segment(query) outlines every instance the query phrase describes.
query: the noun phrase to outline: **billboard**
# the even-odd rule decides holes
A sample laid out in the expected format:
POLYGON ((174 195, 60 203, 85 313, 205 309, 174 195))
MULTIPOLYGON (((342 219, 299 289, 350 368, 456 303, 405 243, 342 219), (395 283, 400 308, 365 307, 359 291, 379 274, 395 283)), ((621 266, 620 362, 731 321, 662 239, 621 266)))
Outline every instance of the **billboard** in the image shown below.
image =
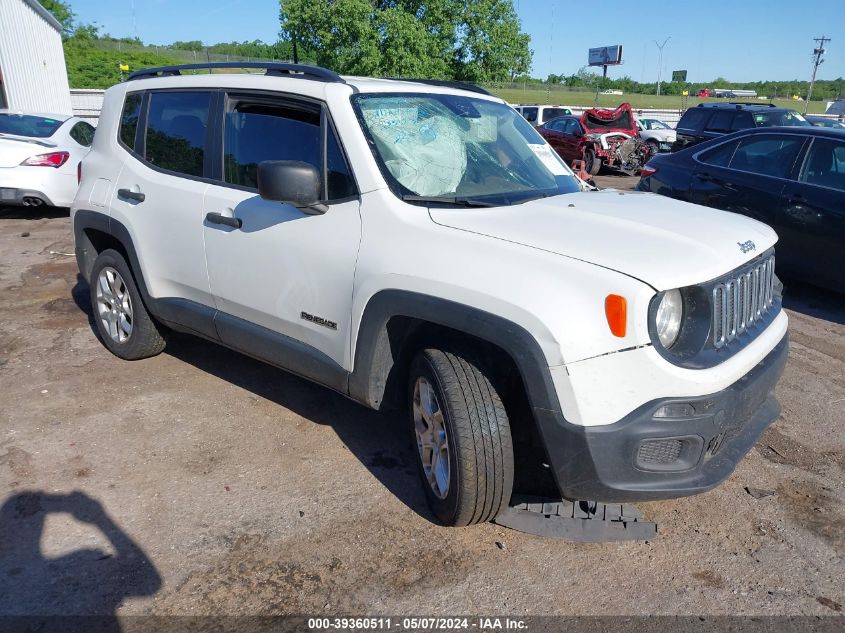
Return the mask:
POLYGON ((588 55, 588 65, 593 66, 618 65, 622 63, 622 57, 623 49, 622 45, 616 45, 612 46, 606 46, 595 48, 590 48, 588 55))
POLYGON ((687 78, 687 70, 676 70, 672 72, 672 82, 686 82, 687 78))

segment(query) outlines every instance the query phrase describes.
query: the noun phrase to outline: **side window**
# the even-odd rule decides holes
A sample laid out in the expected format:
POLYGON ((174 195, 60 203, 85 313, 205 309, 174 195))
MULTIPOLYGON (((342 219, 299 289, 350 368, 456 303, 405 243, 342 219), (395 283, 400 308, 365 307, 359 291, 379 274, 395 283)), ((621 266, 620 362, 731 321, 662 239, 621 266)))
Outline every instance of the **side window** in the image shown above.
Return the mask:
POLYGON ((561 132, 565 132, 567 125, 567 120, 563 119, 553 119, 545 124, 545 127, 554 131, 561 132))
POLYGON ((729 132, 731 129, 736 111, 726 110, 717 110, 711 118, 706 127, 706 131, 723 132, 729 132))
POLYGON ((753 118, 750 112, 744 111, 738 111, 735 115, 731 127, 731 131, 736 131, 755 127, 753 118))
POLYGON ((537 115, 538 111, 537 107, 524 107, 522 110, 523 117, 529 122, 534 123, 537 121, 537 115))
POLYGON ((730 168, 780 178, 786 178, 805 139, 801 136, 793 135, 758 135, 747 136, 741 140, 730 162, 730 168))
POLYGON ((160 168, 192 176, 202 176, 205 150, 206 130, 211 96, 209 92, 188 91, 178 92, 151 92, 145 142, 145 160, 160 168))
POLYGON ((69 134, 73 140, 83 146, 88 147, 92 144, 94 136, 94 127, 85 122, 79 122, 74 125, 69 134))
MULTIPOLYGON (((258 164, 267 160, 296 160, 312 164, 322 175, 323 169, 321 121, 320 108, 311 104, 302 104, 290 102, 254 101, 238 100, 225 116, 223 149, 224 157, 224 182, 256 189, 258 164)), ((328 128, 326 142, 326 179, 324 195, 327 201, 352 196, 356 193, 351 174, 333 130, 328 128)))
POLYGON ((845 192, 845 141, 840 141, 829 139, 815 138, 811 146, 804 163, 800 177, 801 181, 810 184, 828 187, 845 192))
POLYGON ((134 150, 136 134, 141 107, 142 97, 140 93, 133 93, 126 96, 120 121, 119 134, 119 141, 126 147, 134 150))
POLYGON ((691 108, 686 111, 678 124, 677 128, 697 131, 702 129, 706 120, 712 112, 712 109, 700 108, 691 108))
POLYGON ((698 158, 700 161, 709 165, 724 167, 728 167, 736 149, 740 141, 732 141, 718 146, 701 154, 698 158))

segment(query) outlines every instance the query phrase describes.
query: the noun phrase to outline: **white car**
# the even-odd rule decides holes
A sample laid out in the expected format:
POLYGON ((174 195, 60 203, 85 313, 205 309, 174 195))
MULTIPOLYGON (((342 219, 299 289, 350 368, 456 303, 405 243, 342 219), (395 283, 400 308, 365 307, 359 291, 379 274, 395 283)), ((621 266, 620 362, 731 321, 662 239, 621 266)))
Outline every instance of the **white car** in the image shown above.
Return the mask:
MULTIPOLYGON (((787 322, 774 269, 775 231, 752 219, 651 194, 615 191, 583 192, 572 172, 530 124, 502 100, 475 86, 347 77, 310 65, 263 63, 266 74, 180 74, 181 66, 138 71, 106 92, 92 151, 83 161, 81 185, 71 209, 77 263, 89 287, 94 319, 104 345, 121 359, 140 359, 161 353, 170 329, 194 334, 320 383, 370 408, 403 410, 423 488, 434 514, 446 525, 467 525, 508 513, 515 480, 554 482, 563 498, 610 502, 670 498, 704 492, 726 478, 780 411, 772 392, 787 360, 787 322)), ((186 68, 228 68, 214 62, 186 68)), ((249 433, 248 414, 238 422, 249 433)))
POLYGON ((676 131, 670 126, 662 121, 652 118, 637 118, 636 121, 639 132, 639 136, 645 141, 654 145, 659 152, 669 152, 676 139, 676 131))
POLYGON ((527 105, 521 105, 513 106, 527 121, 536 127, 540 126, 555 118, 562 116, 568 116, 572 114, 571 109, 558 105, 525 104, 527 105))
POLYGON ((0 110, 0 205, 9 205, 69 207, 74 198, 78 185, 78 166, 89 150, 93 140, 95 128, 89 123, 76 117, 52 114, 26 114, 0 110))

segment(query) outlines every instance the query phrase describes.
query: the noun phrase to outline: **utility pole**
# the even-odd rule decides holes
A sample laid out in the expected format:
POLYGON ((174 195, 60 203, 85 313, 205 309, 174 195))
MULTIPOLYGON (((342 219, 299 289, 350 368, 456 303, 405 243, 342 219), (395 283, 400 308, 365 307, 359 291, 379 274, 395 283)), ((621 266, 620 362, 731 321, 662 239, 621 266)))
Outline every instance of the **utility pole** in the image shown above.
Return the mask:
POLYGON ((663 53, 663 49, 668 42, 671 38, 671 36, 666 37, 662 43, 658 43, 657 40, 653 40, 659 51, 658 76, 657 82, 656 95, 660 97, 661 91, 662 60, 663 53))
POLYGON ((814 50, 815 59, 814 58, 812 75, 804 108, 804 114, 807 114, 816 76, 817 70, 820 64, 825 61, 821 58, 825 52, 824 44, 832 40, 823 35, 819 38, 814 38, 814 41, 818 43, 818 45, 814 50))

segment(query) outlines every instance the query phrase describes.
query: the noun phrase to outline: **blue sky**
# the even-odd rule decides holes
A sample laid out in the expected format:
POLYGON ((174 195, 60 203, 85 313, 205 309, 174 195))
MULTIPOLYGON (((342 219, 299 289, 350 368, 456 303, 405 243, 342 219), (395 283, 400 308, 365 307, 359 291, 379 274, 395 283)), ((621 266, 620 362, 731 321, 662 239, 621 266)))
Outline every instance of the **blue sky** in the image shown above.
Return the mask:
MULTIPOLYGON (((653 40, 672 36, 664 50, 664 77, 674 69, 688 69, 690 82, 707 81, 719 76, 735 81, 809 79, 814 36, 831 36, 825 63, 820 67, 818 78, 829 79, 845 76, 845 11, 842 0, 816 0, 808 5, 784 0, 706 0, 695 2, 596 0, 591 4, 560 0, 514 0, 524 29, 532 38, 534 76, 544 77, 551 73, 570 74, 586 63, 587 48, 620 43, 624 45, 624 66, 608 70, 611 77, 627 75, 638 81, 656 81, 659 54, 653 40)), ((134 0, 138 36, 147 43, 167 43, 177 40, 201 40, 207 42, 260 39, 272 43, 278 36, 278 2, 274 0, 134 0)), ((95 22, 113 36, 133 36, 132 0, 69 0, 82 22, 95 22)))

